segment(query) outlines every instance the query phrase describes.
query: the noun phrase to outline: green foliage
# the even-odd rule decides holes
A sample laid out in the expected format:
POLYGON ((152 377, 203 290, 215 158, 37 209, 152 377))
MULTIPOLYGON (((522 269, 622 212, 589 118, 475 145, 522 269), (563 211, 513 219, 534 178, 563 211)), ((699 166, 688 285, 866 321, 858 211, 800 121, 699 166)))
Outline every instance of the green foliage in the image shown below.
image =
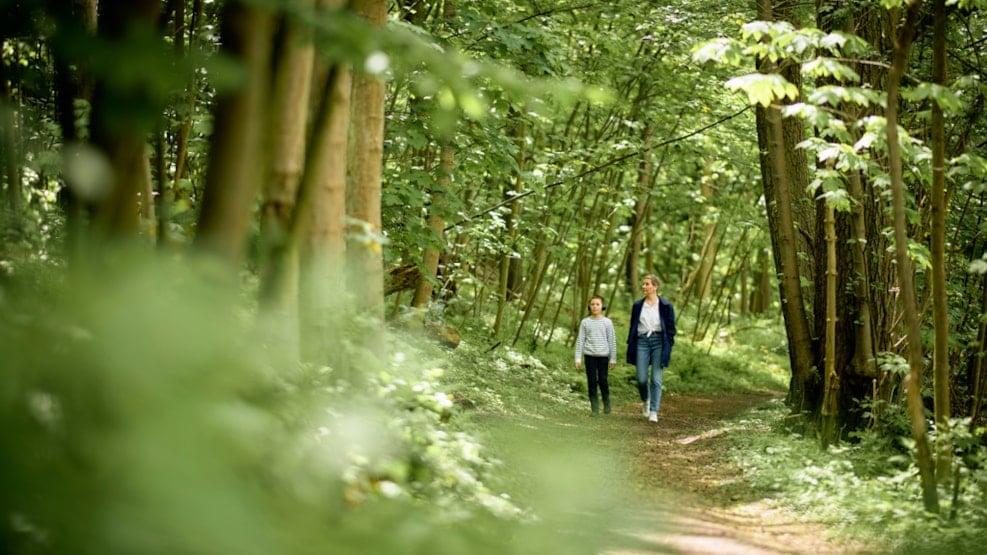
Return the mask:
POLYGON ((442 371, 429 361, 436 350, 420 349, 396 336, 384 359, 356 347, 359 337, 338 338, 346 355, 338 368, 299 366, 288 361, 256 330, 229 287, 225 293, 201 279, 203 274, 122 256, 112 279, 75 279, 48 285, 42 295, 37 273, 6 282, 0 297, 4 316, 0 321, 0 349, 7 353, 0 388, 3 498, 0 511, 10 517, 1 531, 6 546, 24 553, 90 552, 95 553, 303 553, 313 545, 332 545, 336 553, 423 550, 442 553, 530 551, 501 531, 526 517, 510 498, 485 485, 497 464, 471 436, 458 427, 453 400, 436 387, 442 371), (340 376, 357 367, 365 379, 350 382, 340 376))
MULTIPOLYGON (((696 344, 680 339, 676 341, 671 362, 664 374, 665 388, 673 395, 677 393, 697 395, 721 394, 725 392, 777 392, 787 387, 787 346, 775 323, 764 321, 750 321, 727 330, 722 330, 716 338, 705 344, 696 344)), ((687 329, 688 322, 682 321, 680 329, 687 329)))
MULTIPOLYGON (((816 440, 786 433, 782 425, 788 409, 776 400, 751 411, 732 423, 733 458, 744 471, 744 482, 753 489, 748 492, 752 498, 766 497, 803 515, 807 520, 825 525, 837 536, 858 538, 883 546, 895 553, 938 553, 947 551, 962 554, 980 552, 985 539, 984 480, 987 476, 981 463, 985 450, 975 441, 961 442, 965 454, 954 468, 957 480, 940 486, 940 499, 949 500, 940 515, 929 515, 916 500, 921 497, 912 455, 890 448, 885 435, 869 432, 858 434, 853 443, 843 443, 820 452, 816 440)), ((953 430, 966 430, 965 426, 956 425, 953 430)))
POLYGON ((753 73, 729 79, 725 84, 730 90, 743 91, 747 96, 750 103, 766 107, 777 101, 786 99, 795 100, 799 95, 799 89, 778 74, 771 74, 753 73))

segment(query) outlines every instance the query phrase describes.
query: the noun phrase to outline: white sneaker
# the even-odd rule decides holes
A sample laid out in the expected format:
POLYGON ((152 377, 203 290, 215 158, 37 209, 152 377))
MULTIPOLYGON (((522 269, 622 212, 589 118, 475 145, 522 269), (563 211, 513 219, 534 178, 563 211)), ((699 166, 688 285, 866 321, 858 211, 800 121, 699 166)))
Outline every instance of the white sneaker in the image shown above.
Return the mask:
POLYGON ((649 401, 644 401, 643 406, 642 415, 647 418, 649 416, 650 412, 649 405, 649 401))
POLYGON ((650 412, 649 421, 652 422, 656 423, 658 421, 658 417, 657 412, 650 412))

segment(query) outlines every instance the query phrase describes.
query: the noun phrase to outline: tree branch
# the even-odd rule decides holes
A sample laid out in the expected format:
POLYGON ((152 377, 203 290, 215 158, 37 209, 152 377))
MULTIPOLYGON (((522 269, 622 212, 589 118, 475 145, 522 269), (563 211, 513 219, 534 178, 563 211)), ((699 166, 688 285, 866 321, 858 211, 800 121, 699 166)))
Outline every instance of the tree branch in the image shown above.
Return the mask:
MULTIPOLYGON (((578 179, 597 172, 624 161, 650 152, 697 135, 737 117, 750 110, 752 106, 747 106, 736 112, 683 135, 665 140, 647 148, 610 159, 600 164, 568 178, 558 180, 545 186, 545 190, 566 184, 573 178, 578 179)), ((524 198, 536 192, 536 189, 529 189, 521 193, 513 196, 459 221, 448 225, 443 229, 446 231, 494 211, 502 207, 524 198)))

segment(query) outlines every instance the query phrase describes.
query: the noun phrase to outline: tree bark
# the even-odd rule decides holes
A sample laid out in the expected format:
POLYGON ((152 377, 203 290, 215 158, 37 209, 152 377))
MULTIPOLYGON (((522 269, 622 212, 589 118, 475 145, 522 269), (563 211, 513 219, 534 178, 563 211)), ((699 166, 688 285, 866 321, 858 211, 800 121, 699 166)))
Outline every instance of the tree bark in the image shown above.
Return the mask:
POLYGON ((836 327, 838 319, 837 314, 837 259, 835 211, 831 203, 825 201, 825 237, 827 257, 826 274, 826 312, 824 386, 824 394, 820 413, 821 417, 820 444, 824 450, 837 439, 836 435, 840 381, 836 368, 836 327))
MULTIPOLYGON (((385 84, 379 77, 360 73, 353 80, 351 133, 352 131, 352 151, 350 185, 347 190, 349 214, 363 228, 352 235, 347 245, 348 286, 354 296, 357 309, 382 324, 384 318, 381 220, 382 156, 383 152, 385 84)), ((386 0, 354 0, 351 4, 353 10, 372 25, 382 26, 386 23, 387 4, 386 0)))
MULTIPOLYGON (((147 133, 151 130, 146 123, 147 114, 160 109, 151 99, 148 91, 153 85, 139 82, 123 86, 103 77, 96 82, 93 97, 90 129, 92 142, 107 159, 111 172, 108 182, 90 199, 95 209, 95 223, 100 239, 137 236, 139 230, 141 195, 150 189, 148 173, 147 133), (121 117, 118 109, 120 105, 138 106, 134 116, 121 117)), ((110 41, 122 41, 136 28, 154 29, 162 6, 158 0, 105 0, 98 5, 98 35, 110 41)))
MULTIPOLYGON (((947 483, 952 463, 952 450, 947 439, 951 414, 950 393, 949 344, 948 340, 949 324, 946 286, 945 219, 947 208, 945 189, 945 127, 943 111, 938 102, 934 100, 931 107, 932 169, 932 216, 931 251, 934 341, 933 363, 934 385, 934 408, 937 436, 936 478, 939 483, 947 483)), ((945 0, 933 0, 934 21, 933 40, 932 79, 935 84, 946 85, 946 13, 945 0)))
MULTIPOLYGON (((345 282, 344 266, 346 254, 345 223, 348 135, 352 86, 352 72, 346 65, 338 64, 331 68, 318 91, 318 97, 329 105, 324 109, 328 118, 323 129, 324 138, 313 137, 311 149, 307 159, 311 160, 311 167, 306 173, 312 176, 314 190, 310 210, 311 220, 306 241, 306 255, 303 259, 302 303, 301 308, 303 326, 302 349, 306 360, 333 365, 333 356, 340 351, 333 341, 341 335, 333 328, 338 324, 336 316, 341 298, 340 284, 345 282)), ((323 6, 338 7, 342 2, 338 0, 321 0, 323 6)))
MULTIPOLYGON (((283 18, 279 59, 275 61, 274 87, 268 137, 264 150, 272 152, 271 167, 264 190, 261 217, 261 237, 260 304, 268 324, 267 337, 273 338, 290 353, 298 354, 299 319, 298 315, 300 242, 291 237, 292 219, 306 161, 306 138, 314 56, 314 49, 311 34, 288 18, 283 18)), ((297 7, 314 8, 315 0, 294 0, 297 7)))
MULTIPOLYGON (((429 210, 428 221, 429 227, 434 235, 433 240, 440 245, 444 242, 444 233, 445 221, 441 214, 446 195, 450 186, 454 159, 454 150, 451 144, 446 143, 442 146, 438 182, 431 192, 431 205, 429 210)), ((430 302, 433 291, 433 281, 437 275, 441 249, 437 246, 430 246, 425 249, 422 256, 422 268, 411 306, 419 308, 424 307, 430 302)))
MULTIPOLYGON (((796 122, 790 122, 787 133, 778 106, 756 109, 758 138, 761 155, 761 170, 767 208, 767 214, 779 284, 782 312, 789 344, 789 353, 792 375, 787 402, 796 413, 817 411, 815 392, 818 387, 818 375, 813 373, 815 359, 811 332, 805 308, 798 251, 799 240, 794 210, 796 203, 795 192, 805 191, 807 182, 802 180, 807 170, 805 158, 795 146, 801 139, 801 127, 791 128, 796 122)), ((759 18, 772 21, 775 17, 773 2, 769 0, 758 0, 759 18)), ((785 73, 786 78, 798 80, 797 69, 785 73)), ((775 71, 774 65, 764 62, 761 71, 775 71)))
POLYGON ((895 41, 893 62, 888 76, 886 118, 886 129, 894 218, 895 256, 908 341, 907 352, 910 371, 903 382, 906 389, 913 438, 916 445, 916 462, 919 469, 925 509, 936 514, 939 510, 938 493, 936 487, 934 463, 928 439, 921 391, 923 367, 923 354, 919 316, 916 304, 911 261, 908 254, 909 237, 906 232, 906 222, 901 159, 898 130, 898 87, 905 70, 922 2, 918 0, 912 0, 907 6, 906 19, 895 41))
POLYGON ((273 34, 273 15, 247 2, 231 1, 224 5, 221 20, 221 52, 240 63, 246 71, 247 79, 240 88, 218 98, 215 107, 214 126, 202 205, 195 242, 196 247, 226 261, 231 269, 239 269, 244 256, 255 201, 261 185, 264 167, 261 147, 265 129, 272 38, 273 34))

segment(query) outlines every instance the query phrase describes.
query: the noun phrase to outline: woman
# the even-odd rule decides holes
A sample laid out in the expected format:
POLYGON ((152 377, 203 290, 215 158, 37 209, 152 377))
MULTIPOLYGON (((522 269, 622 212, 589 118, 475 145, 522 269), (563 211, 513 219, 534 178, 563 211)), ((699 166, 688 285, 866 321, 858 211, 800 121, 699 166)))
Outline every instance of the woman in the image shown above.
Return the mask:
POLYGON ((642 287, 644 298, 635 302, 632 308, 627 345, 627 362, 635 365, 637 381, 640 397, 643 402, 643 415, 653 422, 657 422, 662 390, 662 380, 663 370, 669 363, 676 332, 674 309, 671 303, 657 294, 661 283, 656 276, 649 274, 643 278, 642 287), (649 365, 651 370, 651 379, 648 378, 649 365))

